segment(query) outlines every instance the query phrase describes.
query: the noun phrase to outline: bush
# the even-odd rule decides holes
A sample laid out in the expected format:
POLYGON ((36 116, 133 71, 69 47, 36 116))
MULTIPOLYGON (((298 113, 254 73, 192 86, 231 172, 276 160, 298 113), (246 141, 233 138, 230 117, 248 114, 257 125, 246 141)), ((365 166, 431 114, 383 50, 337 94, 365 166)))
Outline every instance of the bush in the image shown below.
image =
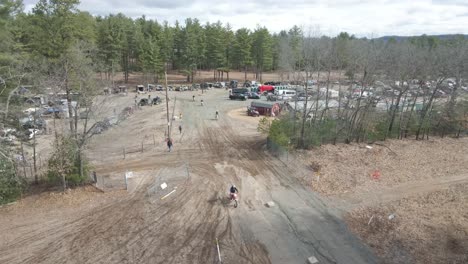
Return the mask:
POLYGON ((277 144, 283 147, 288 147, 288 146, 293 135, 292 134, 293 131, 291 130, 293 121, 291 122, 290 120, 286 119, 278 119, 272 121, 270 126, 269 133, 268 135, 271 140, 277 144))
POLYGON ((75 186, 86 182, 88 178, 89 168, 88 163, 83 154, 79 155, 79 149, 73 138, 60 136, 56 140, 54 144, 54 151, 48 161, 48 165, 49 169, 47 173, 47 178, 49 183, 55 185, 59 183, 62 183, 65 178, 66 186, 75 186), (81 159, 81 163, 83 167, 83 177, 80 176, 80 157, 81 159))
POLYGON ((17 199, 22 193, 25 186, 24 181, 17 177, 14 167, 13 163, 5 157, 0 155, 0 204, 3 204, 11 202, 17 199))

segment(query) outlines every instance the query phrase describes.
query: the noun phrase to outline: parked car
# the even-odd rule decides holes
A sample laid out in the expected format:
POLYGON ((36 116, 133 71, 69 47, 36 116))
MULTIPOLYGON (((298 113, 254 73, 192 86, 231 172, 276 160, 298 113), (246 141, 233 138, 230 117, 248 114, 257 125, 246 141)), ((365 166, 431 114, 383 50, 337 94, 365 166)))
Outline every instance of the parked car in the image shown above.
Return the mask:
POLYGON ((42 132, 38 129, 28 129, 25 131, 25 135, 29 138, 27 139, 31 139, 35 136, 33 135, 37 135, 41 133, 42 132))
MULTIPOLYGON (((305 101, 306 99, 306 94, 304 93, 300 93, 292 98, 295 100, 300 101, 305 101)), ((308 100, 311 100, 312 98, 309 94, 307 97, 308 100)))
POLYGON ((214 84, 214 88, 225 88, 225 82, 217 82, 214 84))
POLYGON ((228 97, 232 100, 244 100, 248 99, 248 96, 246 94, 242 93, 233 93, 228 97))
POLYGON ((159 96, 155 96, 157 97, 152 98, 152 103, 153 105, 157 105, 161 103, 161 98, 159 96))
POLYGON ((149 102, 147 98, 144 98, 140 99, 139 105, 142 106, 150 105, 149 104, 149 102))
POLYGON ((233 88, 237 88, 238 85, 238 81, 236 80, 231 80, 230 83, 230 88, 235 89, 233 88))
POLYGON ((157 85, 155 90, 158 91, 163 91, 164 89, 165 88, 161 85, 157 85))
POLYGON ((140 94, 140 93, 143 94, 147 92, 147 91, 143 85, 137 85, 136 88, 136 92, 140 94))
POLYGON ((22 125, 24 129, 34 129, 34 128, 38 129, 42 129, 46 127, 46 121, 44 119, 38 118, 34 121, 35 120, 31 120, 27 121, 22 125))
POLYGON ((247 115, 250 116, 258 117, 260 115, 258 111, 255 107, 252 107, 248 106, 247 109, 247 115))
POLYGON ((257 93, 253 92, 249 92, 247 95, 249 99, 260 99, 260 97, 257 93))
POLYGON ((277 101, 278 99, 278 97, 276 95, 272 94, 268 94, 267 97, 267 101, 277 101))
POLYGON ((205 82, 207 83, 202 83, 201 85, 202 89, 208 89, 206 90, 211 89, 214 87, 213 83, 211 83, 205 82))
POLYGON ((200 84, 192 84, 192 90, 196 90, 200 89, 200 84))

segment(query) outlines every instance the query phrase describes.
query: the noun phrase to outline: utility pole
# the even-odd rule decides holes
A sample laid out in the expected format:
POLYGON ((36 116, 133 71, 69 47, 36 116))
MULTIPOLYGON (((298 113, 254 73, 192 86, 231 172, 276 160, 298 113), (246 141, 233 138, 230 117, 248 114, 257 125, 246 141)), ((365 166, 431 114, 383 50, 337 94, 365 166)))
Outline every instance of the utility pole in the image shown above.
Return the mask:
MULTIPOLYGON (((167 70, 165 70, 165 84, 166 104, 167 122, 167 135, 169 140, 170 138, 170 124, 169 109, 169 105, 168 100, 169 102, 168 93, 168 87, 167 74, 167 70)), ((167 65, 166 66, 167 68, 167 65)))

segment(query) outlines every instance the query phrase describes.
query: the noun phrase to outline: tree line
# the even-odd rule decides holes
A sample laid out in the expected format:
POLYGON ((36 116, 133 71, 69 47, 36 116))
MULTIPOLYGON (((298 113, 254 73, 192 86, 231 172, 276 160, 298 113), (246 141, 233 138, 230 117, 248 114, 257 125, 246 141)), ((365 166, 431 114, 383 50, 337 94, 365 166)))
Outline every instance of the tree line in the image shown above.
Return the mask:
POLYGON ((285 115, 272 122, 265 119, 261 122, 259 129, 269 134, 270 142, 285 147, 307 148, 328 143, 347 142, 372 142, 389 138, 402 138, 429 139, 430 135, 459 137, 465 135, 468 131, 468 41, 464 36, 460 35, 445 39, 426 36, 414 37, 403 40, 359 39, 344 33, 332 38, 318 35, 312 30, 300 30, 295 34, 290 34, 280 39, 278 70, 287 74, 287 79, 298 82, 304 85, 303 95, 306 101, 289 104, 290 115, 285 115), (332 99, 330 93, 333 89, 339 94, 332 99), (312 78, 319 84, 310 86, 312 78))
MULTIPOLYGON (((272 34, 267 28, 258 26, 255 30, 243 28, 234 31, 228 23, 224 24, 220 22, 202 24, 197 18, 188 18, 181 22, 177 21, 172 25, 165 21, 161 22, 144 16, 135 19, 128 17, 121 13, 104 16, 94 16, 77 8, 79 0, 40 0, 30 13, 17 12, 11 19, 8 30, 15 45, 15 49, 38 58, 56 59, 78 40, 90 43, 96 48, 96 55, 93 59, 95 69, 108 79, 117 71, 123 71, 126 82, 130 72, 143 72, 156 82, 165 69, 175 69, 187 74, 189 82, 196 71, 201 69, 242 70, 255 71, 258 76, 264 71, 276 70, 277 66, 279 34, 272 34)), ((7 2, 20 4, 21 1, 8 0, 7 2)))

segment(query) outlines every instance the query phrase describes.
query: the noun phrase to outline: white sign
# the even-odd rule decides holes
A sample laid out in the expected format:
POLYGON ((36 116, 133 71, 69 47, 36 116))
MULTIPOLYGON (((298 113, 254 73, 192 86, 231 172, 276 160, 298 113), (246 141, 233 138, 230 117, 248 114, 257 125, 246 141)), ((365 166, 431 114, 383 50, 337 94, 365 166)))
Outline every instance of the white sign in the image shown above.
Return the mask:
POLYGON ((125 177, 128 178, 132 178, 133 176, 133 172, 126 172, 125 177))

